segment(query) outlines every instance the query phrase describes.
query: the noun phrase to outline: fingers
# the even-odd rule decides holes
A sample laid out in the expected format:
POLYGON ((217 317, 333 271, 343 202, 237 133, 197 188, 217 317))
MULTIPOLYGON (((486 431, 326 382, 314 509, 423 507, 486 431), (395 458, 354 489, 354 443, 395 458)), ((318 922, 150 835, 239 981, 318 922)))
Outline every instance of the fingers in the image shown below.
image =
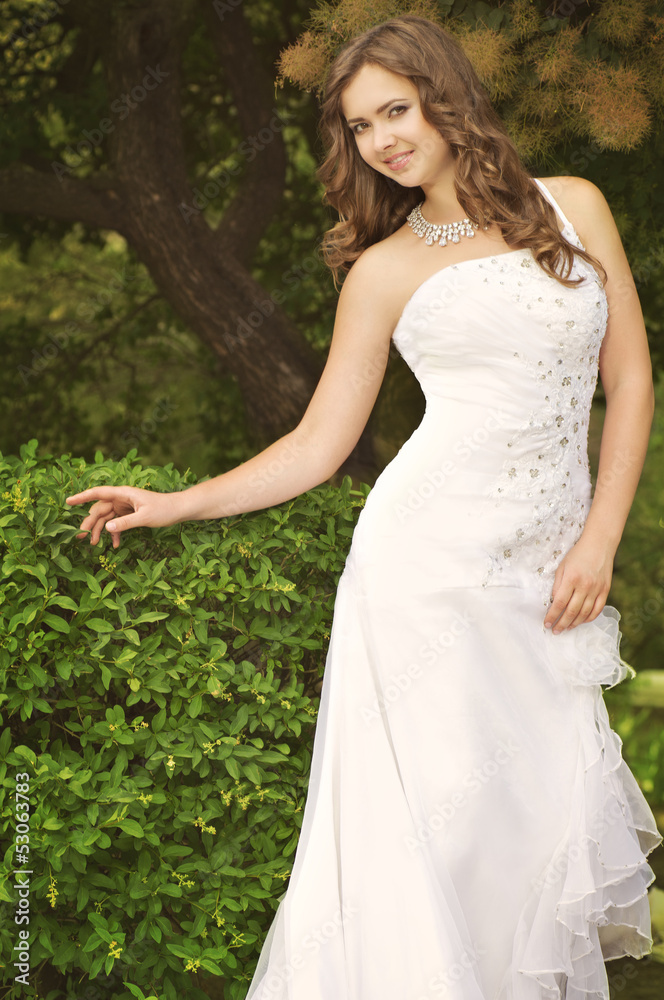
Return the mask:
POLYGON ((135 527, 145 522, 136 519, 136 509, 140 502, 140 497, 144 491, 131 487, 98 486, 88 489, 65 498, 70 506, 94 501, 88 513, 81 523, 81 531, 75 536, 79 539, 88 538, 91 545, 99 544, 104 527, 109 522, 117 521, 109 530, 114 548, 118 548, 120 541, 120 532, 129 527, 135 527))
POLYGON ((561 585, 556 592, 544 622, 545 628, 552 628, 553 634, 557 635, 564 630, 573 628, 585 622, 594 620, 601 611, 605 603, 606 595, 602 589, 598 590, 598 586, 588 582, 574 587, 570 583, 561 585))
POLYGON ((100 539, 102 529, 106 521, 114 515, 114 505, 108 501, 106 502, 94 504, 88 514, 81 523, 81 531, 75 536, 79 539, 84 539, 89 535, 90 544, 97 544, 100 539))
POLYGON ((132 487, 122 487, 100 486, 88 489, 66 498, 68 504, 73 505, 102 500, 111 501, 119 496, 128 497, 133 489, 132 487))
POLYGON ((109 520, 106 524, 106 528, 111 534, 114 540, 114 547, 118 547, 115 544, 115 537, 119 541, 120 533, 128 529, 141 526, 145 523, 141 517, 139 511, 132 514, 120 517, 115 517, 109 520))

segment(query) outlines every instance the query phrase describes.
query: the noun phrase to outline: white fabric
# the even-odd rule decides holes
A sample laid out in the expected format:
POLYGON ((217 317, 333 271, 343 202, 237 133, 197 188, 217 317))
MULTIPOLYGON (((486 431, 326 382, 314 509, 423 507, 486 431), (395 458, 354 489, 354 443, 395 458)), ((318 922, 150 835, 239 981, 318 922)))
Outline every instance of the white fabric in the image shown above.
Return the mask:
MULTIPOLYGON (((556 636, 543 628, 555 567, 580 535, 592 494, 587 458, 588 417, 607 318, 607 299, 594 270, 577 257, 572 276, 586 276, 580 287, 567 288, 545 273, 526 249, 445 266, 416 289, 397 324, 393 341, 422 384, 427 406, 423 421, 378 479, 359 518, 338 590, 316 730, 307 802, 290 880, 263 946, 248 1000, 609 1000, 605 959, 645 955, 652 947, 647 889, 655 877, 645 857, 662 840, 649 807, 621 755, 621 740, 610 727, 600 685, 618 684, 631 670, 619 655, 618 612, 608 606, 596 620, 556 636)), ((568 240, 582 245, 563 213, 568 240)))

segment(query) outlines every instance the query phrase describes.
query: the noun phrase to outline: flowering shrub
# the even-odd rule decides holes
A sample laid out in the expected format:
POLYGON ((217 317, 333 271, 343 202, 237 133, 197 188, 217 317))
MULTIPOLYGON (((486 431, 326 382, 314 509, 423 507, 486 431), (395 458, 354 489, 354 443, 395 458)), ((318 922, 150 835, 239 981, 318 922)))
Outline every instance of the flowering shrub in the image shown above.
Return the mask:
POLYGON ((9 997, 25 996, 26 981, 46 1000, 138 996, 205 998, 205 983, 232 1000, 245 996, 263 939, 285 886, 298 838, 308 781, 315 720, 335 594, 357 514, 369 487, 354 492, 347 477, 340 488, 321 487, 277 507, 246 515, 124 534, 118 551, 106 537, 96 548, 75 539, 83 508, 67 508, 64 497, 98 483, 127 483, 171 492, 194 482, 171 468, 142 468, 134 452, 117 462, 36 456, 36 440, 21 449, 21 458, 0 457, 0 551, 2 555, 0 621, 0 830, 5 848, 0 869, 0 898, 5 902, 0 944, 9 997), (17 955, 26 960, 28 979, 14 980, 22 971, 17 955))

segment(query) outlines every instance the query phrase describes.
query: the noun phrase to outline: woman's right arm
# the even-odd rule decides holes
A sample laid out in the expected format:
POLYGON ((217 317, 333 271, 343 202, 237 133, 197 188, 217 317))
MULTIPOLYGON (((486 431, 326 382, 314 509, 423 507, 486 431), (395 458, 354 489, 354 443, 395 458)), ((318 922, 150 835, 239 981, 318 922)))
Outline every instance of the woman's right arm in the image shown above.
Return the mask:
POLYGON ((267 508, 297 496, 327 480, 352 452, 369 418, 385 373, 392 331, 398 314, 394 295, 390 296, 379 247, 371 247, 358 258, 346 277, 339 296, 331 345, 325 368, 306 411, 297 427, 244 463, 223 474, 179 492, 163 494, 130 486, 95 487, 66 498, 70 506, 94 501, 77 537, 84 538, 89 533, 90 544, 97 544, 105 525, 117 549, 122 531, 138 526, 159 527, 190 520, 211 519, 267 508))

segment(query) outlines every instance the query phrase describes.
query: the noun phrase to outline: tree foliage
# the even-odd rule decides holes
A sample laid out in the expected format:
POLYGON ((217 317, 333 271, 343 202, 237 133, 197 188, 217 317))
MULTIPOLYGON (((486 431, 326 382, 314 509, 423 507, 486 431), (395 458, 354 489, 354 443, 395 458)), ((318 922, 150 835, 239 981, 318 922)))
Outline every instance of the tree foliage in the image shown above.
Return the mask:
MULTIPOLYGON (((129 983, 161 998, 205 998, 204 979, 212 976, 230 1000, 244 998, 260 947, 284 887, 298 840, 310 769, 312 740, 335 593, 357 515, 368 490, 323 487, 265 512, 127 536, 120 550, 74 541, 81 513, 62 506, 64 495, 92 485, 119 480, 170 492, 190 485, 193 478, 166 467, 142 467, 131 453, 118 462, 36 456, 37 440, 22 448, 20 458, 0 458, 0 530, 2 601, 0 608, 0 826, 5 847, 0 866, 0 894, 5 915, 15 900, 15 869, 31 870, 30 983, 45 1000, 77 996, 129 1000, 129 983), (27 840, 16 840, 18 821, 31 831, 27 840)), ((12 919, 0 923, 0 960, 9 967, 18 935, 12 919)), ((9 998, 26 996, 17 982, 4 995, 9 998)))

